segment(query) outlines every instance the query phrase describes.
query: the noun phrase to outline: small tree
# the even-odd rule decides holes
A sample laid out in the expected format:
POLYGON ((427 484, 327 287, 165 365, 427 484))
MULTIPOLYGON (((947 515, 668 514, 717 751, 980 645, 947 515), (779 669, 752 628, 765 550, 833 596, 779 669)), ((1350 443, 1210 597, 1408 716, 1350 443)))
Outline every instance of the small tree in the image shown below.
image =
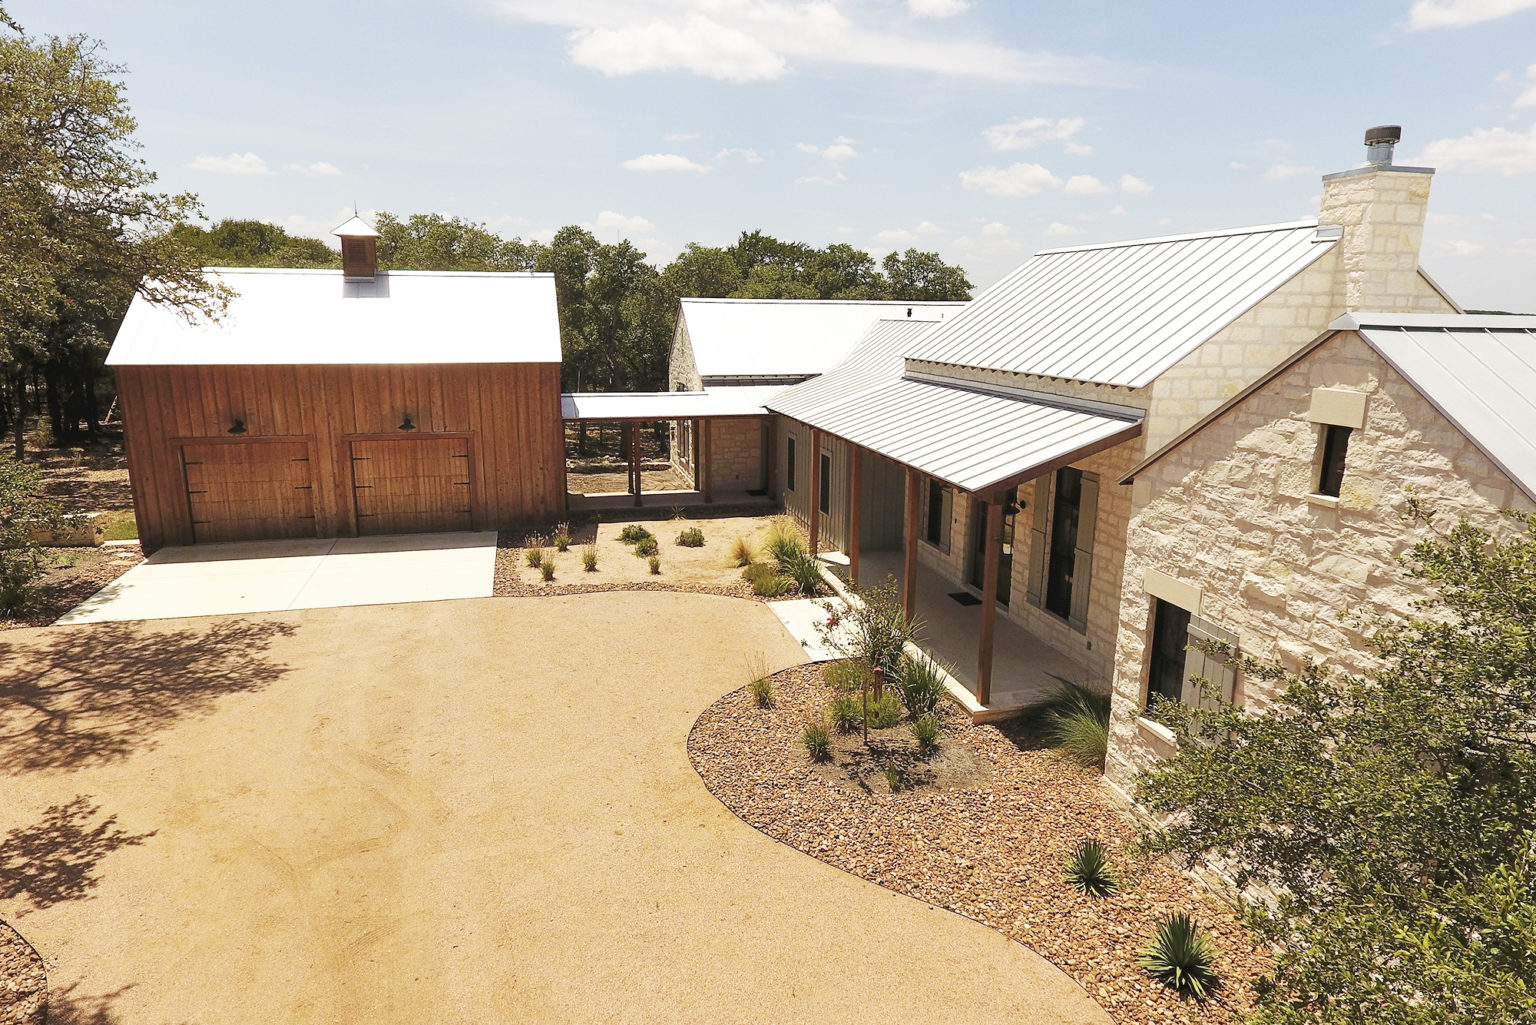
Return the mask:
POLYGON ((921 623, 906 614, 895 578, 888 575, 881 584, 859 588, 850 584, 849 591, 853 599, 846 605, 833 599, 819 603, 827 613, 826 621, 818 624, 818 630, 828 645, 849 657, 863 660, 889 677, 894 677, 899 671, 905 644, 916 636, 921 623))
POLYGON ((1254 715, 1224 704, 1174 723, 1181 742, 1177 755, 1140 775, 1138 797, 1151 811, 1172 816, 1143 839, 1151 851, 1224 856, 1237 868, 1239 884, 1258 884, 1275 896, 1249 908, 1248 920, 1278 951, 1276 969, 1262 990, 1261 1022, 1413 1025, 1536 1021, 1536 535, 1531 521, 1517 537, 1502 542, 1464 521, 1442 534, 1420 508, 1411 513, 1431 531, 1405 559, 1411 576, 1426 582, 1439 598, 1420 607, 1428 615, 1381 627, 1374 639, 1381 665, 1366 677, 1338 678, 1315 664, 1290 673, 1277 663, 1240 660, 1246 674, 1284 687, 1274 705, 1254 715))
POLYGON ((40 474, 37 469, 6 454, 0 454, 0 614, 11 618, 25 611, 35 594, 34 584, 44 571, 42 555, 38 544, 32 540, 33 530, 57 528, 60 524, 60 513, 56 506, 40 496, 40 474))

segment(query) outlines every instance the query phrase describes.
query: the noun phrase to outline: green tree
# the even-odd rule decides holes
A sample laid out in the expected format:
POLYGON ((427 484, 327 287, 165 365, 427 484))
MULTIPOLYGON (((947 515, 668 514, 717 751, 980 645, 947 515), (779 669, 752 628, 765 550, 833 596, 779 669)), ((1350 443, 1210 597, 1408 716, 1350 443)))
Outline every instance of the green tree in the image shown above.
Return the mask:
POLYGON ((893 251, 884 258, 883 265, 889 299, 913 301, 937 301, 970 300, 973 287, 962 268, 945 263, 938 254, 909 248, 903 255, 893 251))
POLYGON ((340 268, 339 253, 319 239, 293 235, 279 226, 262 221, 245 219, 224 219, 206 229, 192 224, 178 225, 172 233, 196 253, 205 267, 224 267, 340 268))
POLYGON ((661 272, 665 286, 676 298, 719 298, 729 296, 741 287, 743 274, 727 249, 702 246, 696 243, 691 243, 661 272))
POLYGON ((739 288, 731 296, 735 298, 762 299, 818 299, 822 297, 815 287, 799 279, 790 267, 780 264, 760 264, 751 269, 739 288))
POLYGON ((380 235, 377 249, 380 268, 455 271, 525 271, 536 261, 538 247, 516 238, 505 239, 487 229, 483 224, 437 214, 415 214, 402 221, 389 212, 380 212, 375 226, 380 235))
POLYGON ((874 258, 866 251, 841 242, 816 251, 806 262, 800 279, 812 287, 821 299, 844 299, 875 300, 887 298, 886 282, 874 258))
POLYGON ((6 454, 0 454, 0 616, 14 616, 26 610, 34 594, 34 584, 44 571, 43 555, 32 537, 33 530, 57 527, 60 523, 59 511, 54 504, 39 497, 42 482, 38 470, 6 454))
MULTIPOLYGON (((1173 816, 1144 839, 1150 850, 1192 857, 1215 852, 1237 867, 1239 884, 1257 884, 1277 896, 1248 909, 1249 922, 1280 954, 1264 993, 1261 1022, 1401 1025, 1518 1023, 1536 1020, 1536 557, 1536 523, 1524 517, 1524 532, 1502 541, 1463 521, 1445 533, 1433 529, 1412 548, 1406 565, 1439 596, 1419 616, 1381 627, 1374 636, 1380 667, 1365 677, 1337 678, 1315 664, 1289 673, 1280 664, 1237 659, 1245 674, 1284 687, 1279 699, 1262 711, 1163 709, 1180 740, 1176 756, 1140 775, 1138 797, 1152 812, 1173 816)), ((1416 523, 1431 524, 1424 510, 1412 506, 1416 523)))

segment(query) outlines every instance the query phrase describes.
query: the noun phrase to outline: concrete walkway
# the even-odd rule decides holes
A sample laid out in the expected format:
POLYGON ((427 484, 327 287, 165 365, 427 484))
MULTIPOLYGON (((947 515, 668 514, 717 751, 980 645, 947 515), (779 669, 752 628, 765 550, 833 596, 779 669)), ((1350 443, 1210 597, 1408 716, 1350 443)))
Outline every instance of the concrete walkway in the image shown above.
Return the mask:
POLYGON ((1109 1022, 1084 993, 1052 965, 987 928, 864 882, 769 840, 731 815, 704 788, 686 759, 686 733, 713 699, 745 682, 747 659, 760 653, 776 669, 803 657, 765 605, 696 594, 616 593, 331 609, 243 617, 11 631, 0 640, 0 765, 6 768, 0 826, 7 866, 0 910, 49 960, 54 1022, 304 1023, 681 1022, 697 1023, 1109 1022))
POLYGON ((493 531, 344 538, 235 542, 162 549, 59 619, 61 625, 437 600, 491 596, 493 587, 497 534, 493 531))

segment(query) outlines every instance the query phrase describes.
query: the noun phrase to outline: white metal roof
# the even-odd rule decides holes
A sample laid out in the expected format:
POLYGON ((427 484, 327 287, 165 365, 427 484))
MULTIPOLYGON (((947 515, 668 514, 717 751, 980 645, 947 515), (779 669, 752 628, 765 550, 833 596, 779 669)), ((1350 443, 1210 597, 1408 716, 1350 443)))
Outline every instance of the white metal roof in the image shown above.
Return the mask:
POLYGON ((936 319, 951 315, 968 305, 963 302, 719 299, 682 299, 681 313, 693 351, 696 369, 702 378, 739 377, 805 377, 825 372, 840 361, 876 319, 904 316, 909 309, 913 318, 936 319))
POLYGON ((1144 386, 1334 246, 1338 238, 1320 238, 1315 221, 1291 223, 1042 251, 970 303, 907 355, 937 362, 1130 387, 1144 386))
POLYGON ((108 365, 359 364, 420 364, 561 362, 561 351, 556 294, 552 274, 380 271, 375 281, 344 280, 340 269, 209 269, 204 272, 212 282, 227 285, 239 293, 217 323, 201 317, 189 322, 170 310, 135 296, 107 357, 108 365))
POLYGON ((379 237, 379 233, 374 226, 357 215, 353 215, 345 222, 333 230, 331 234, 341 237, 379 237))
POLYGON ((1355 331, 1532 499, 1536 498, 1536 316, 1422 315, 1394 315, 1358 313, 1338 318, 1330 328, 1355 331))
POLYGON ((1008 395, 905 377, 903 355, 916 340, 939 326, 905 321, 882 321, 873 326, 842 364, 820 377, 786 389, 768 400, 767 407, 970 492, 983 492, 1024 478, 1033 470, 1140 431, 1139 420, 1099 414, 1008 395))
POLYGON ((567 420, 671 420, 704 417, 760 416, 768 414, 763 402, 783 389, 782 385, 721 387, 698 391, 639 393, 568 393, 562 395, 562 417, 567 420))

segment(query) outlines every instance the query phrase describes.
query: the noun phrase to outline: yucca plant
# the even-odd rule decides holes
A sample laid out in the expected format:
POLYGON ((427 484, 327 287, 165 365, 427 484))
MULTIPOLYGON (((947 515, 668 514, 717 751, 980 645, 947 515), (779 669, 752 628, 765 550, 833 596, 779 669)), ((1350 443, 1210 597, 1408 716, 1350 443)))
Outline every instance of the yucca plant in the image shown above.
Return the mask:
POLYGON ((818 560, 803 551, 795 551, 787 554, 785 559, 781 561, 781 566, 786 575, 793 579, 804 595, 815 596, 822 580, 818 560))
POLYGON ((811 717, 802 729, 801 741, 814 761, 825 762, 831 758, 831 737, 825 717, 811 717))
POLYGON ((858 731, 863 721, 862 697, 856 692, 843 692, 835 695, 828 706, 828 716, 838 732, 846 734, 858 731))
POLYGON ((1167 916, 1159 922, 1152 938, 1138 955, 1137 964, 1155 979, 1184 996, 1202 1000, 1215 990, 1219 981, 1215 965, 1217 952, 1209 937, 1187 913, 1178 913, 1167 916))
POLYGON ((1065 868, 1066 879, 1077 890, 1094 897, 1108 897, 1118 891, 1118 878, 1109 864, 1108 851, 1100 841, 1089 839, 1078 845, 1065 868))
POLYGON ((787 515, 773 517, 764 537, 764 549, 784 568, 786 561, 793 554, 803 554, 806 550, 806 543, 797 524, 787 515))
POLYGON ((1075 683, 1064 681, 1066 686, 1043 707, 1043 723, 1046 737, 1053 747, 1087 767, 1102 767, 1107 753, 1110 721, 1110 697, 1106 694, 1099 694, 1075 683))
POLYGON ((937 716, 930 712, 914 720, 910 725, 910 730, 921 751, 925 753, 929 752, 936 747, 941 728, 937 716))
POLYGON ((946 693, 944 678, 945 673, 953 674, 953 669, 926 656, 915 657, 904 651, 900 657, 899 670, 888 682, 897 690, 908 714, 914 721, 934 712, 946 693))

